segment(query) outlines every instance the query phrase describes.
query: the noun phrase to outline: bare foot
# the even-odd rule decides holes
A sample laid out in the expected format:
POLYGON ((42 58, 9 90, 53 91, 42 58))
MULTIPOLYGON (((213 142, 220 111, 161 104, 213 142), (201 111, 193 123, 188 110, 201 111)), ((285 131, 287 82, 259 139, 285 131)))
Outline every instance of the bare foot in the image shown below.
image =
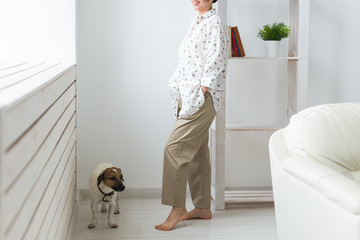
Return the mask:
POLYGON ((188 219, 188 214, 185 208, 181 208, 173 207, 171 212, 165 222, 159 225, 156 225, 155 228, 162 231, 168 231, 172 229, 178 222, 188 219))
POLYGON ((193 210, 188 213, 188 219, 210 219, 212 218, 211 214, 211 210, 210 209, 206 209, 194 208, 193 210))

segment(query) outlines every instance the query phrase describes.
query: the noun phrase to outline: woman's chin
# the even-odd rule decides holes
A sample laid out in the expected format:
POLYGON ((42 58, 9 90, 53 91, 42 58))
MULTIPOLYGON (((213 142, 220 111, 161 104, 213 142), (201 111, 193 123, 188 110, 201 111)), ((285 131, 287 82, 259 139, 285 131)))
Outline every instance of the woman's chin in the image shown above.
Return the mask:
POLYGON ((200 4, 192 4, 195 10, 198 10, 200 8, 200 4))

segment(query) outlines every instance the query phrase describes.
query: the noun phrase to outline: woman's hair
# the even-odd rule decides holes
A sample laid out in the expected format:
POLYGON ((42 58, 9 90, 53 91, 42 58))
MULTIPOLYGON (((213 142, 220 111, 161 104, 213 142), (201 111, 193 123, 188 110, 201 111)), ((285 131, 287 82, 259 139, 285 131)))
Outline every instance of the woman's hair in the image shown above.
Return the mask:
POLYGON ((213 0, 213 3, 216 3, 217 1, 218 0, 213 0))

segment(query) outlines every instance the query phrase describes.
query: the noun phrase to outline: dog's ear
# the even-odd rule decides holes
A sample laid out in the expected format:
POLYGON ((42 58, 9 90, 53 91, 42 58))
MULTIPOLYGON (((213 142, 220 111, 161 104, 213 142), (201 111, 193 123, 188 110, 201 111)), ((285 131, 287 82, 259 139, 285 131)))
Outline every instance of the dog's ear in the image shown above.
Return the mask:
POLYGON ((124 180, 121 169, 119 168, 115 168, 117 171, 118 175, 119 175, 121 180, 124 182, 124 180))
POLYGON ((101 181, 105 180, 104 179, 105 171, 104 171, 98 176, 97 181, 97 185, 100 185, 101 181))

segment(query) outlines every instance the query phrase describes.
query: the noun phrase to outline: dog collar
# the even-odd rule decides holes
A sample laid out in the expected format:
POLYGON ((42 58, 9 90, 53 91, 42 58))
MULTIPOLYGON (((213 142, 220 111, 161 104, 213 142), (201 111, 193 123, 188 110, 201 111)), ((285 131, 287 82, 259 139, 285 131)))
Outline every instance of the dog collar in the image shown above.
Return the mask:
POLYGON ((100 189, 99 185, 97 185, 100 192, 104 195, 102 199, 104 202, 109 202, 109 197, 111 200, 113 193, 114 195, 114 191, 113 191, 109 193, 105 193, 100 189))

